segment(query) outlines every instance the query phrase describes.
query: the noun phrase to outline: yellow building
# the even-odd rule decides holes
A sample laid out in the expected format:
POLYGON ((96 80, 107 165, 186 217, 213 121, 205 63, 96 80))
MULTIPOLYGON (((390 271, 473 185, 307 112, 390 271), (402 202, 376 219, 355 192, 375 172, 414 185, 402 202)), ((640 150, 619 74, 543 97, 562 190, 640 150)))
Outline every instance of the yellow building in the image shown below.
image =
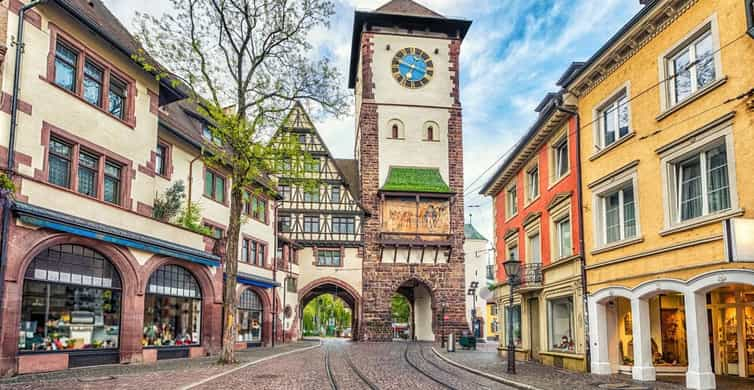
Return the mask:
POLYGON ((715 389, 716 375, 754 376, 754 267, 751 240, 754 223, 754 176, 750 173, 754 163, 754 93, 754 40, 750 34, 754 9, 751 1, 727 0, 647 1, 645 7, 587 62, 574 64, 559 82, 579 107, 584 232, 588 296, 589 330, 592 373, 604 374, 627 370, 635 379, 652 381, 663 372, 685 374, 687 388, 715 389))
POLYGON ((487 302, 486 307, 486 317, 485 322, 487 327, 485 332, 487 341, 498 341, 500 336, 499 327, 499 323, 497 318, 498 314, 498 304, 492 299, 487 302))

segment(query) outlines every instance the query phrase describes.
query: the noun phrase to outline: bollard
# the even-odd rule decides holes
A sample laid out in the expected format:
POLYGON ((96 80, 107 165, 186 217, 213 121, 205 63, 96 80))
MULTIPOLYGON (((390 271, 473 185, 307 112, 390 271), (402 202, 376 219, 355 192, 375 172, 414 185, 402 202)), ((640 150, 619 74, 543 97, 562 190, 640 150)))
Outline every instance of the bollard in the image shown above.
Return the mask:
POLYGON ((448 336, 447 347, 447 352, 455 352, 455 337, 454 333, 450 333, 448 336))

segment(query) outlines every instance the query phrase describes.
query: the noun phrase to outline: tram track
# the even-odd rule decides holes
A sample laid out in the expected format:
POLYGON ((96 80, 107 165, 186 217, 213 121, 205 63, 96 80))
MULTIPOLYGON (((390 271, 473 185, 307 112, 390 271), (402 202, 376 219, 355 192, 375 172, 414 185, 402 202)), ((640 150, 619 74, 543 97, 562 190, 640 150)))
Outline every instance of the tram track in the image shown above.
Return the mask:
MULTIPOLYGON (((357 378, 368 388, 372 390, 381 390, 378 386, 368 378, 364 374, 353 362, 347 352, 343 352, 343 359, 348 367, 357 378)), ((333 370, 332 367, 330 355, 332 347, 327 346, 325 350, 325 365, 329 382, 332 390, 338 390, 342 388, 339 385, 333 370)))
POLYGON ((461 390, 448 384, 439 379, 430 373, 426 370, 422 368, 417 364, 411 361, 409 357, 409 351, 411 343, 407 343, 404 352, 403 356, 405 361, 415 370, 427 378, 438 384, 446 389, 453 390, 461 390))

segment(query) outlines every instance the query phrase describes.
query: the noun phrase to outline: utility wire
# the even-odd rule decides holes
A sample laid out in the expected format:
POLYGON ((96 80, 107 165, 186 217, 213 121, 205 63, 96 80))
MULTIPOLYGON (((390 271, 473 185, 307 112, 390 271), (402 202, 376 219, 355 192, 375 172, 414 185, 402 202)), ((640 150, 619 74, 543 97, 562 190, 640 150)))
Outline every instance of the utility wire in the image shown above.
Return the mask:
MULTIPOLYGON (((655 83, 641 91, 637 94, 629 98, 625 103, 626 105, 641 96, 645 94, 666 82, 673 80, 680 74, 684 73, 702 61, 704 59, 698 59, 685 66, 683 70, 672 75, 655 83)), ((469 184, 464 191, 464 195, 467 195, 471 186, 483 178, 485 174, 511 153, 524 139, 522 138, 505 152, 491 165, 486 169, 469 184)), ((744 37, 748 36, 748 33, 742 33, 742 34, 733 39, 710 53, 709 56, 713 56, 724 49, 730 46, 744 37)), ((600 120, 602 117, 598 117, 587 123, 582 125, 577 129, 580 131, 600 120)), ((483 183, 476 187, 475 191, 482 188, 485 183, 483 183)), ((567 135, 574 135, 576 130, 567 132, 567 135)), ((616 110, 619 108, 617 107, 610 110, 616 110)), ((662 130, 659 130, 654 132, 657 133, 662 130)))

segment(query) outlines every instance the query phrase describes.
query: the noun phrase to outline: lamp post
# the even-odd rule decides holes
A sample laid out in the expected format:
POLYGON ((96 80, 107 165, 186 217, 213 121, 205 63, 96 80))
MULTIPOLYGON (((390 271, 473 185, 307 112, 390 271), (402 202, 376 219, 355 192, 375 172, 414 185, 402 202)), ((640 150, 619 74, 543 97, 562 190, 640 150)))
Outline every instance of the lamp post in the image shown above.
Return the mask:
POLYGON ((517 283, 521 265, 519 261, 514 259, 510 259, 502 263, 507 277, 510 290, 509 297, 509 305, 507 319, 508 324, 507 329, 508 339, 507 356, 508 360, 507 371, 510 374, 515 374, 515 348, 513 336, 513 323, 512 319, 513 299, 513 295, 514 289, 517 283))

